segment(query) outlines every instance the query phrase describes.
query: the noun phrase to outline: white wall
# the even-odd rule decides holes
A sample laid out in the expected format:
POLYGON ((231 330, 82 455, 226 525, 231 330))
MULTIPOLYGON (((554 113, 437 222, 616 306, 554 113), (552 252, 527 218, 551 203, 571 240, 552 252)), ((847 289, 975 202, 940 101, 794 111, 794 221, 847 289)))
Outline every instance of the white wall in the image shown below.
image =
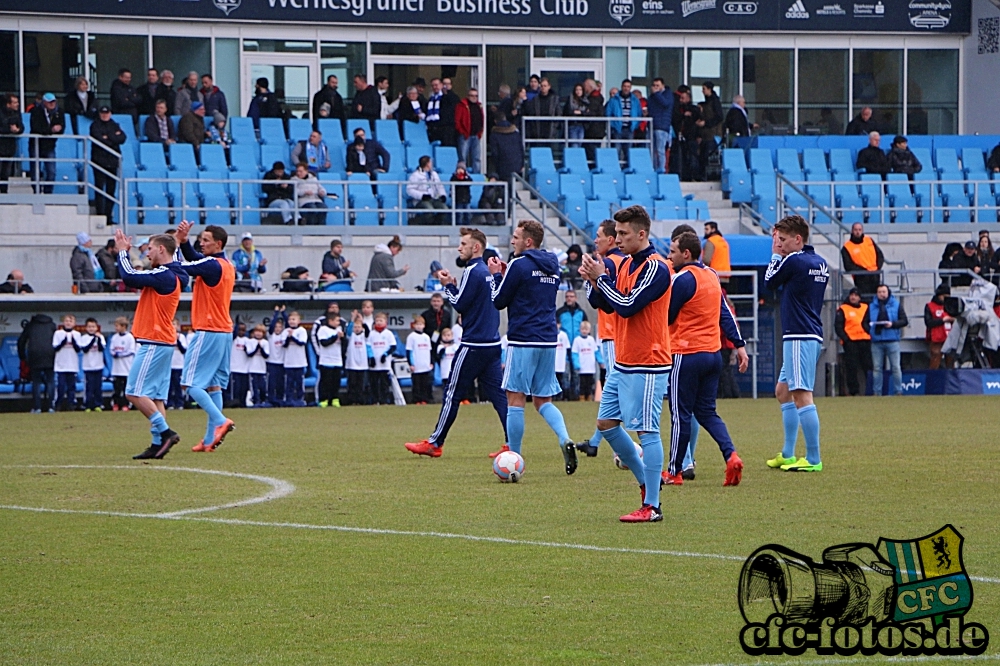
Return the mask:
POLYGON ((979 19, 1000 18, 1000 9, 989 0, 972 0, 972 33, 963 41, 964 74, 963 78, 964 90, 962 105, 964 112, 964 125, 963 132, 967 134, 1000 134, 1000 116, 997 112, 997 106, 1000 101, 1000 91, 997 86, 1000 81, 1000 53, 991 53, 979 54, 979 19))

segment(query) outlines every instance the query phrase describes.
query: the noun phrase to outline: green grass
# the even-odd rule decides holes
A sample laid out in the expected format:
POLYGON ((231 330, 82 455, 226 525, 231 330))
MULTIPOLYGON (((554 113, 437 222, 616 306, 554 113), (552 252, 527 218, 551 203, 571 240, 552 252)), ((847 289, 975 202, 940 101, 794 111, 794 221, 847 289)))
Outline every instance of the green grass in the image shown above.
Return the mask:
MULTIPOLYGON (((489 406, 464 406, 442 459, 416 458, 401 445, 433 429, 438 407, 311 409, 232 412, 239 427, 217 454, 190 454, 205 425, 201 411, 170 413, 170 424, 185 438, 166 460, 146 466, 129 458, 147 444, 146 422, 137 414, 3 415, 0 430, 0 504, 69 510, 150 513, 212 506, 265 493, 267 486, 245 479, 149 469, 174 466, 264 475, 294 483, 295 493, 272 502, 173 519, 0 510, 0 664, 204 664, 753 663, 739 648, 740 617, 736 596, 741 561, 653 554, 596 551, 394 534, 379 534, 209 522, 224 519, 501 537, 516 540, 746 556, 764 543, 779 543, 815 558, 829 545, 889 538, 917 538, 951 522, 965 537, 965 562, 972 576, 1000 578, 1000 528, 997 521, 995 399, 982 396, 820 400, 825 466, 823 473, 794 475, 768 470, 763 461, 778 452, 782 427, 774 400, 723 402, 720 407, 746 464, 743 486, 722 489, 723 465, 713 441, 702 433, 697 481, 663 492, 664 523, 622 526, 616 517, 637 507, 639 497, 631 474, 615 469, 605 442, 597 459, 582 459, 578 474, 566 478, 553 437, 537 414, 528 414, 525 477, 520 485, 499 484, 485 455, 502 444, 500 428, 489 406), (130 469, 70 469, 24 465, 124 466, 130 469)), ((977 582, 970 618, 1000 632, 1000 584, 977 582)), ((596 405, 563 405, 572 436, 592 434, 596 405)))

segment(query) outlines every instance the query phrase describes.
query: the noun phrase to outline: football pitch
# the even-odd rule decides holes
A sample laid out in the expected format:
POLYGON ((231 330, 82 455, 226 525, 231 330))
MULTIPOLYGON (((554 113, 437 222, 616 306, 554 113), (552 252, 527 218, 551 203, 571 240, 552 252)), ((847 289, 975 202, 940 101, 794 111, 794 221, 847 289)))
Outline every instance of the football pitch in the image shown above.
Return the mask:
MULTIPOLYGON (((743 560, 763 544, 780 544, 819 561, 822 550, 843 543, 917 539, 951 523, 964 537, 964 563, 975 589, 968 620, 984 624, 997 638, 980 660, 1000 659, 1000 503, 998 497, 996 397, 819 399, 825 470, 818 474, 791 474, 768 469, 763 462, 780 451, 781 421, 774 399, 722 401, 720 407, 746 466, 740 487, 722 488, 724 466, 715 443, 702 431, 696 480, 662 492, 663 523, 623 525, 617 517, 640 506, 632 473, 615 469, 607 443, 567 478, 553 435, 533 410, 526 410, 525 475, 519 484, 499 484, 485 455, 503 444, 500 426, 489 405, 463 406, 441 459, 417 458, 402 447, 434 429, 438 406, 232 411, 237 427, 216 454, 191 454, 205 427, 202 411, 169 412, 170 425, 184 438, 164 461, 131 461, 148 443, 147 423, 138 413, 0 415, 0 664, 655 664, 853 663, 886 657, 750 657, 741 650, 737 588, 743 560)), ((593 433, 596 404, 560 403, 573 438, 584 439, 593 433)))

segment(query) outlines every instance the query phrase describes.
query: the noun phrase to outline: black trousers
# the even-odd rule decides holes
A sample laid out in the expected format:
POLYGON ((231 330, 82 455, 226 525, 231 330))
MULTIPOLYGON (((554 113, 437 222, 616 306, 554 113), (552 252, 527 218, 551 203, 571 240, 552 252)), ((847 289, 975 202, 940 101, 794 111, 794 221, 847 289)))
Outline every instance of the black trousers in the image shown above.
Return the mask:
POLYGON ((320 375, 319 396, 319 402, 325 402, 333 400, 339 400, 340 384, 342 367, 329 367, 319 366, 320 375))
POLYGON ((595 374, 584 374, 582 373, 578 375, 579 381, 579 397, 582 399, 592 399, 595 391, 595 374))
POLYGON ((722 399, 740 398, 740 393, 738 384, 733 370, 733 366, 730 363, 734 349, 721 349, 723 365, 719 380, 718 397, 722 399))
POLYGON ((412 400, 415 404, 419 402, 428 403, 433 402, 433 395, 432 391, 433 379, 433 371, 428 372, 416 373, 411 374, 412 388, 412 400))
POLYGON ((346 404, 353 405, 363 405, 368 403, 364 390, 367 371, 363 370, 347 370, 347 397, 346 404))
POLYGON ((852 396, 860 395, 864 393, 863 387, 866 383, 866 373, 873 370, 873 365, 870 340, 862 340, 860 341, 848 341, 843 343, 843 373, 847 387, 848 394, 852 396), (859 385, 859 372, 861 372, 862 379, 859 385))
MULTIPOLYGON (((95 209, 98 215, 102 215, 106 217, 110 223, 114 207, 114 198, 117 184, 114 179, 108 176, 96 167, 94 170, 94 182, 97 193, 95 193, 95 209), (104 196, 100 193, 105 192, 108 196, 104 196)), ((113 172, 117 171, 117 166, 110 168, 106 165, 100 165, 109 172, 113 172)))
POLYGON ((127 384, 127 376, 113 376, 113 392, 112 403, 120 408, 123 407, 128 407, 130 403, 125 396, 125 391, 127 384))
POLYGON ((12 159, 16 153, 17 149, 16 144, 6 145, 7 141, 6 139, 0 147, 0 193, 7 193, 7 182, 9 178, 16 175, 20 168, 18 165, 19 160, 12 159))
POLYGON ((52 368, 31 368, 30 377, 32 384, 33 408, 40 411, 46 412, 52 408, 52 396, 54 389, 54 373, 52 368))
POLYGON ((381 404, 392 405, 394 402, 389 375, 390 370, 373 370, 368 373, 371 395, 371 400, 373 404, 381 404))

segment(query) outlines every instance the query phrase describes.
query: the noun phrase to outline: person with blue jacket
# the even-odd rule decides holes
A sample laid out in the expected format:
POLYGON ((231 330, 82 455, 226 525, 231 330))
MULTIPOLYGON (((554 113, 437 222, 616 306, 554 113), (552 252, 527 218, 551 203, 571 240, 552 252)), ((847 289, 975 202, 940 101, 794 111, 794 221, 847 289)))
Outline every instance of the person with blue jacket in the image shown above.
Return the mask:
MULTIPOLYGON (((587 316, 583 309, 578 304, 576 291, 570 289, 564 293, 564 305, 556 311, 556 317, 560 329, 564 331, 571 342, 580 336, 580 326, 582 322, 587 320, 587 316)), ((570 371, 564 399, 569 400, 575 400, 578 394, 579 386, 578 374, 573 365, 568 366, 570 371)))
POLYGON ((658 173, 666 170, 666 152, 670 145, 670 135, 674 104, 674 95, 670 88, 666 86, 662 78, 657 77, 653 79, 650 93, 647 99, 647 112, 652 121, 653 137, 653 167, 658 173))
POLYGON ((511 242, 515 257, 506 266, 496 257, 487 262, 492 281, 491 298, 496 310, 508 309, 508 357, 505 367, 502 387, 507 393, 507 428, 508 444, 501 451, 510 450, 520 454, 524 430, 524 412, 527 394, 531 396, 536 409, 556 435, 564 458, 566 474, 571 475, 577 470, 576 444, 569 438, 563 416, 551 399, 561 391, 555 372, 555 359, 558 331, 555 302, 560 280, 559 262, 554 254, 540 249, 544 236, 544 228, 535 220, 522 220, 513 234, 511 242))
MULTIPOLYGON (((642 110, 639 98, 632 93, 632 83, 630 79, 624 79, 618 94, 611 97, 605 107, 605 112, 608 117, 627 118, 642 118, 642 110)), ((611 140, 619 140, 615 143, 619 153, 619 160, 627 160, 627 150, 634 133, 639 127, 640 122, 635 120, 630 122, 610 121, 611 140)))
POLYGON ((257 292, 263 291, 263 275, 266 271, 267 259, 263 257, 261 251, 255 248, 253 237, 249 231, 242 235, 240 248, 233 253, 232 260, 236 270, 238 280, 249 281, 252 291, 257 292))
POLYGON ((876 298, 868 308, 868 326, 871 338, 873 369, 873 389, 876 396, 883 396, 883 369, 888 359, 891 375, 890 395, 902 395, 902 377, 900 361, 900 349, 901 329, 908 325, 908 319, 902 304, 891 292, 886 285, 882 284, 877 287, 876 298))

